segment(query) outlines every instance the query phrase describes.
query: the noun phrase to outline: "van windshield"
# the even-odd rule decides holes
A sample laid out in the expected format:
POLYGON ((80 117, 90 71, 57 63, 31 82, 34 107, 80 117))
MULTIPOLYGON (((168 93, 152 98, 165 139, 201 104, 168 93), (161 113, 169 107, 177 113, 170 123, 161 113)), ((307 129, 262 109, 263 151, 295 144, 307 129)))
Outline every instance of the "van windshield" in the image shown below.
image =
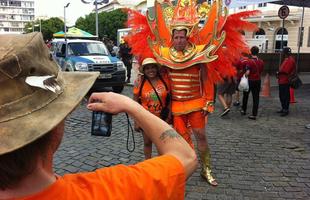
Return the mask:
POLYGON ((74 43, 69 43, 68 46, 68 55, 80 56, 95 55, 103 55, 107 56, 109 54, 107 49, 103 43, 95 42, 78 42, 74 43))

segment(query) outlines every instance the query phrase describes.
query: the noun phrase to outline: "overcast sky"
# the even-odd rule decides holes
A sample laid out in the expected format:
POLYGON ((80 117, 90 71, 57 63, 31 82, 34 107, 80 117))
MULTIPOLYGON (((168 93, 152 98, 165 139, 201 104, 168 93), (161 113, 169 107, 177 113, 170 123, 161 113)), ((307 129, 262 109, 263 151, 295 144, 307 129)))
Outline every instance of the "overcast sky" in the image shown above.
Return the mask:
MULTIPOLYGON (((92 11, 95 7, 92 3, 88 4, 84 4, 81 0, 35 0, 35 13, 36 17, 44 16, 51 17, 64 17, 64 7, 67 3, 71 2, 68 8, 66 8, 66 20, 68 25, 70 26, 74 25, 76 20, 80 17, 82 16, 83 17, 88 14, 92 12, 92 11)), ((140 2, 144 0, 118 0, 118 2, 124 5, 130 5, 139 3, 140 2)), ((89 1, 94 2, 94 0, 86 0, 89 1)), ((98 5, 99 8, 103 5, 98 5)), ((150 1, 154 1, 152 0, 147 0, 150 1)))
POLYGON ((93 4, 85 4, 80 1, 82 0, 35 0, 35 13, 36 17, 42 16, 55 17, 64 17, 64 7, 67 3, 71 2, 68 8, 66 8, 66 20, 69 26, 74 25, 76 20, 80 17, 82 16, 83 17, 91 12, 95 7, 93 4))

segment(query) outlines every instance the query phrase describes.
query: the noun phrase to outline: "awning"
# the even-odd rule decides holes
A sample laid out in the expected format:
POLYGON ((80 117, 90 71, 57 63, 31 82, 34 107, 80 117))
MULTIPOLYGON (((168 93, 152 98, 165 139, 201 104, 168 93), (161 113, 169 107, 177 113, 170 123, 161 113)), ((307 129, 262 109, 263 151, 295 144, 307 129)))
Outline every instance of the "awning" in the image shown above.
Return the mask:
POLYGON ((310 0, 282 0, 280 1, 271 2, 273 3, 283 5, 293 6, 304 7, 310 7, 310 0))
POLYGON ((53 37, 64 37, 64 32, 63 31, 59 31, 59 32, 53 34, 53 37))
MULTIPOLYGON (((97 37, 87 32, 82 30, 75 27, 71 27, 73 28, 69 28, 66 34, 66 37, 69 38, 95 38, 97 37)), ((63 37, 61 38, 65 37, 65 33, 62 31, 58 32, 53 34, 54 37, 63 37)))

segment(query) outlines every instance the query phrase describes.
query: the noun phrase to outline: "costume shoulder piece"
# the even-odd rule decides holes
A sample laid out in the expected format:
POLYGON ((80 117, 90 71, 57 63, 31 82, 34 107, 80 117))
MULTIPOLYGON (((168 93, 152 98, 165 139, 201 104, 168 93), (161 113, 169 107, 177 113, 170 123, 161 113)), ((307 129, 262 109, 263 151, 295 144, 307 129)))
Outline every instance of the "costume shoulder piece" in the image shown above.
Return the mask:
POLYGON ((213 1, 213 4, 204 3, 197 5, 195 0, 180 0, 175 4, 167 0, 162 3, 155 0, 154 7, 154 15, 152 18, 149 13, 145 16, 133 10, 128 10, 128 27, 132 27, 132 32, 126 39, 132 48, 132 53, 142 57, 148 55, 152 55, 160 64, 176 70, 190 67, 196 64, 206 63, 208 67, 214 67, 214 70, 219 72, 222 76, 231 75, 234 73, 232 62, 239 59, 242 53, 248 53, 249 49, 243 38, 242 31, 253 31, 257 26, 243 20, 246 18, 257 13, 257 11, 249 11, 228 15, 228 9, 222 5, 222 0, 213 1), (173 30, 186 30, 189 43, 186 48, 181 54, 172 47, 172 36, 173 30))

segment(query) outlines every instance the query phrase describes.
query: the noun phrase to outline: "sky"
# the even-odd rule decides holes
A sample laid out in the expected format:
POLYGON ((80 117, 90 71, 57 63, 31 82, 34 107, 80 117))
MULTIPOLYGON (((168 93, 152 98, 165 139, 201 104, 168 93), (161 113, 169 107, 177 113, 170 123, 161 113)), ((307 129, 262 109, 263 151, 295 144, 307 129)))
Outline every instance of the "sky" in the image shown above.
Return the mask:
MULTIPOLYGON (((92 4, 94 3, 85 4, 80 0, 35 0, 35 16, 38 17, 42 16, 53 17, 61 17, 63 20, 64 14, 64 6, 68 3, 70 2, 70 4, 66 9, 66 23, 70 26, 74 25, 76 20, 80 17, 83 17, 88 14, 92 12, 92 10, 96 7, 92 4)), ((126 5, 129 5, 138 3, 142 1, 143 0, 119 0, 119 3, 126 5)), ((95 0, 87 0, 92 2, 95 0)), ((103 5, 98 5, 99 8, 103 5)))
POLYGON ((68 3, 70 2, 70 4, 66 9, 66 23, 70 26, 74 25, 76 20, 80 17, 83 17, 88 14, 92 12, 92 11, 95 7, 92 3, 88 4, 84 4, 81 0, 52 0, 54 1, 48 0, 35 0, 35 16, 38 17, 42 16, 53 17, 61 17, 63 20, 64 14, 64 6, 68 3))

